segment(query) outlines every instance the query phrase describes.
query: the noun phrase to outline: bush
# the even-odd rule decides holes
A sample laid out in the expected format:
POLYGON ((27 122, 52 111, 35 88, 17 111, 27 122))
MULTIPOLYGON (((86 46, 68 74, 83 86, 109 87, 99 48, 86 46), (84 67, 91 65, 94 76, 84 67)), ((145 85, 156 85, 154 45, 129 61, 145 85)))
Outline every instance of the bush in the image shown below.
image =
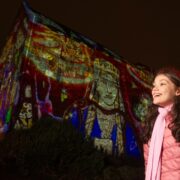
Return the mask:
MULTIPOLYGON (((137 175, 137 171, 143 171, 143 167, 141 166, 135 168, 134 166, 131 167, 126 165, 126 159, 121 158, 117 160, 115 157, 108 156, 102 152, 94 148, 93 143, 90 139, 84 140, 80 133, 67 121, 61 122, 54 121, 50 118, 44 118, 35 124, 31 129, 23 130, 13 130, 7 134, 4 139, 0 142, 0 168, 4 170, 0 175, 1 179, 8 179, 8 177, 13 177, 12 179, 41 179, 56 180, 54 179, 63 180, 91 180, 106 179, 104 180, 121 178, 128 179, 129 176, 133 179, 131 174, 137 175)), ((140 180, 143 176, 143 172, 138 176, 140 180)))

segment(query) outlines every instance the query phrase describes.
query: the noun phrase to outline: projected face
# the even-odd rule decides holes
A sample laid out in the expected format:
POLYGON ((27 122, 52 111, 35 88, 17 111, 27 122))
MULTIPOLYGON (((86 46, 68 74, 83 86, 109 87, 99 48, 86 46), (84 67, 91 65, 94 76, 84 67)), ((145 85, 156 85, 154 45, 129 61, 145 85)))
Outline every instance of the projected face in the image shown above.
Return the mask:
POLYGON ((32 97, 31 87, 32 86, 28 85, 25 87, 25 97, 29 98, 32 97))
POLYGON ((111 63, 105 59, 96 58, 94 62, 93 73, 94 73, 93 76, 94 80, 92 86, 92 88, 90 94, 90 99, 97 103, 98 105, 107 110, 110 110, 118 108, 121 106, 120 101, 121 97, 120 93, 119 78, 119 72, 118 68, 111 63))
POLYGON ((100 105, 105 108, 109 108, 114 107, 115 102, 118 92, 118 87, 117 83, 111 74, 108 74, 104 72, 102 72, 100 78, 99 76, 99 80, 97 82, 96 90, 98 93, 98 101, 99 105, 100 105))

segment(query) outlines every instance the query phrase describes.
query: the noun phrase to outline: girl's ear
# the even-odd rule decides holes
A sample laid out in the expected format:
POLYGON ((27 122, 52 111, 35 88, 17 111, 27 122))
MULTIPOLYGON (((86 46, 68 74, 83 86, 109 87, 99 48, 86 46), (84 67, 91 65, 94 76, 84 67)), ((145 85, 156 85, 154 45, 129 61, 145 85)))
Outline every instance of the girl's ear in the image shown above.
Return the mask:
POLYGON ((178 87, 178 89, 176 91, 176 96, 180 96, 180 87, 178 87))

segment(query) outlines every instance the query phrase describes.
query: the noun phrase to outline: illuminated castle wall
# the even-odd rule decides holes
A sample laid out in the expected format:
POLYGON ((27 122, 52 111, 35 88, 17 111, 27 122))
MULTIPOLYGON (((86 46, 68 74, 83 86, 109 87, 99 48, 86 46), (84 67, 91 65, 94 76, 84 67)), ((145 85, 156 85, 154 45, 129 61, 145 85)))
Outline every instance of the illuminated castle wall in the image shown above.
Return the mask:
POLYGON ((74 126, 84 135, 94 139, 94 143, 97 147, 102 148, 108 153, 120 154, 124 152, 131 155, 139 156, 140 147, 141 143, 140 138, 147 108, 151 102, 150 93, 150 85, 153 77, 152 73, 147 67, 134 65, 129 63, 124 59, 101 45, 93 41, 89 38, 49 19, 41 14, 34 11, 24 2, 23 6, 20 12, 11 34, 9 36, 0 56, 0 75, 1 79, 0 90, 0 129, 3 134, 12 128, 19 129, 24 129, 32 127, 34 123, 46 116, 50 116, 57 121, 71 121, 74 126))

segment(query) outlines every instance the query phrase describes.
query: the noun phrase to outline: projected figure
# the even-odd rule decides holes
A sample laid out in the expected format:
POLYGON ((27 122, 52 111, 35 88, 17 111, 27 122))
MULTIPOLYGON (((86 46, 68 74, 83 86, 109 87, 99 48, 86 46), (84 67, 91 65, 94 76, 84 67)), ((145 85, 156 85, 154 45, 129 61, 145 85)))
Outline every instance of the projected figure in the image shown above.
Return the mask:
POLYGON ((90 136, 90 137, 94 138, 94 144, 99 148, 101 148, 109 154, 121 154, 123 151, 123 133, 122 129, 123 123, 123 110, 124 112, 123 104, 120 92, 119 79, 119 72, 117 68, 109 62, 102 59, 95 59, 94 64, 94 80, 90 95, 90 99, 92 103, 88 108, 87 116, 85 124, 85 128, 86 136, 90 136))
MULTIPOLYGON (((53 112, 53 108, 52 103, 50 99, 51 84, 50 79, 51 78, 47 77, 47 83, 49 84, 46 84, 46 81, 42 81, 44 91, 46 91, 45 94, 44 100, 41 100, 38 94, 37 79, 35 74, 35 92, 37 107, 38 115, 38 119, 40 119, 44 116, 48 116, 47 115, 52 117, 53 119, 57 120, 61 120, 63 119, 59 117, 54 115, 53 112), (46 85, 47 87, 46 89, 45 87, 46 85), (47 92, 46 90, 47 89, 47 92)), ((42 94, 42 92, 39 92, 39 94, 42 94)))
POLYGON ((17 117, 13 117, 13 122, 15 130, 16 129, 27 129, 32 127, 33 123, 33 109, 34 99, 32 94, 33 90, 33 87, 31 81, 31 75, 29 71, 27 70, 25 71, 23 71, 19 79, 17 92, 16 93, 16 97, 14 103, 16 105, 16 109, 13 111, 16 111, 17 117))
POLYGON ((123 116, 124 112, 124 108, 120 91, 119 78, 119 71, 114 65, 109 62, 102 59, 95 59, 93 68, 94 72, 92 87, 90 90, 88 99, 87 99, 84 107, 81 106, 82 101, 79 103, 74 103, 74 105, 70 112, 66 117, 66 118, 71 120, 72 124, 77 128, 83 133, 85 137, 89 137, 94 140, 94 144, 97 148, 102 150, 109 154, 114 154, 118 155, 123 153, 124 149, 123 140, 123 126, 124 118, 123 116))

